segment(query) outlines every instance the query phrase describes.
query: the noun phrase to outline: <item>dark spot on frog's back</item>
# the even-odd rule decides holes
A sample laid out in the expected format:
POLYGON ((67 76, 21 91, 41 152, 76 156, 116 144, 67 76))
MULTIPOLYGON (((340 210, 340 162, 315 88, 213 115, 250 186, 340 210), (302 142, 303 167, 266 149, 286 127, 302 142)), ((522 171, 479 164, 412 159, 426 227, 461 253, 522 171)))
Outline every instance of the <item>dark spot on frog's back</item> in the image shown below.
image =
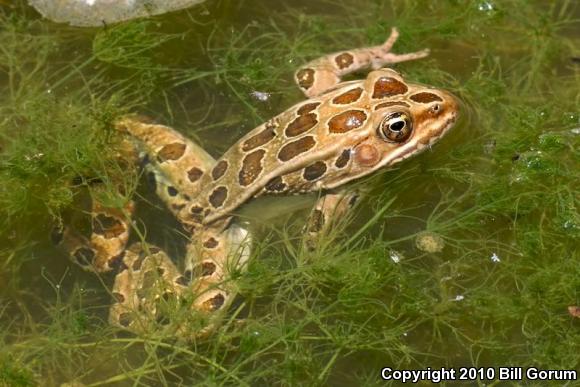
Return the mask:
POLYGON ((224 186, 220 186, 215 189, 210 195, 208 199, 210 203, 214 208, 218 208, 222 206, 222 205, 226 199, 228 194, 228 189, 224 186))
POLYGON ((353 64, 354 60, 354 59, 353 55, 347 52, 345 52, 335 57, 335 62, 337 65, 339 69, 344 69, 349 67, 353 64))
POLYGON ((322 176, 323 176, 327 169, 327 168, 326 164, 322 161, 318 161, 308 166, 304 169, 303 176, 305 180, 309 181, 313 181, 318 179, 322 176))
POLYGON ((212 170, 211 174, 214 181, 218 179, 224 175, 227 170, 228 166, 228 162, 225 160, 220 160, 215 166, 212 170))
POLYGON ((410 99, 416 102, 423 103, 428 103, 438 101, 442 101, 442 99, 437 95, 432 93, 426 92, 421 92, 411 96, 410 99))
POLYGON ((282 177, 281 176, 277 176, 269 181, 265 184, 265 188, 267 191, 281 193, 279 192, 284 192, 287 186, 284 182, 282 177))
POLYGON ((349 110, 333 117, 329 120, 328 125, 330 133, 344 133, 362 126, 367 118, 367 116, 365 112, 358 110, 349 110))
POLYGON ((358 87, 353 89, 352 89, 345 92, 333 98, 332 102, 335 104, 348 104, 352 103, 356 101, 361 97, 363 90, 362 88, 358 87))
POLYGON ((299 85, 301 87, 305 89, 309 89, 314 83, 314 75, 315 71, 314 70, 309 68, 304 68, 306 69, 300 69, 296 74, 296 78, 299 85))
POLYGON ((318 123, 316 115, 317 114, 311 113, 299 116, 289 123, 285 130, 286 137, 294 137, 304 133, 308 131, 314 127, 318 123))
POLYGON ((187 173, 188 175, 188 179, 193 183, 199 180, 203 174, 203 171, 200 169, 196 167, 192 167, 187 173))
POLYGON ((351 150, 349 149, 345 149, 341 154, 335 161, 335 165, 337 168, 341 168, 345 167, 348 163, 350 159, 351 150))
POLYGON ((303 115, 309 113, 320 105, 320 102, 311 102, 303 105, 296 111, 297 115, 303 115))
POLYGON ((166 145, 160 149, 157 155, 159 161, 164 162, 170 160, 176 160, 182 157, 185 152, 186 144, 182 143, 176 143, 171 143, 166 145))
POLYGON ((403 83, 394 78, 390 77, 381 77, 374 83, 373 95, 372 97, 377 99, 406 93, 408 90, 407 86, 403 83))
POLYGON ((281 148, 278 154, 278 159, 282 161, 288 161, 301 154, 308 151, 315 146, 316 142, 312 136, 307 136, 294 141, 287 144, 281 148))
POLYGON ((266 152, 262 149, 259 149, 245 156, 242 162, 242 167, 239 172, 239 176, 238 176, 240 185, 247 186, 254 182, 259 176, 263 169, 262 164, 262 160, 266 152))
POLYGON ((241 147, 242 151, 247 152, 252 150, 258 147, 266 144, 276 137, 275 127, 267 125, 266 124, 266 128, 257 134, 251 137, 243 142, 241 147))

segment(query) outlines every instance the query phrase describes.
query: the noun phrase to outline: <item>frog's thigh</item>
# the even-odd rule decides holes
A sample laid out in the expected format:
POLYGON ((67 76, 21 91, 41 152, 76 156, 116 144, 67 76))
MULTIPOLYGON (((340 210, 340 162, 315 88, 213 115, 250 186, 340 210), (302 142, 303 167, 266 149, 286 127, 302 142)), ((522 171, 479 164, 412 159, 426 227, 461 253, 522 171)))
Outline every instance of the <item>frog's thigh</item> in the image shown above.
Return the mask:
POLYGON ((146 155, 147 163, 145 167, 147 178, 150 184, 154 186, 155 192, 182 225, 190 232, 200 224, 196 220, 199 214, 191 212, 191 204, 202 189, 202 178, 207 175, 214 180, 222 176, 227 169, 228 165, 226 161, 221 161, 217 164, 215 159, 199 146, 170 127, 141 121, 133 117, 125 117, 117 122, 117 128, 127 134, 139 143, 139 147, 146 155))
POLYGON ((319 238, 331 231, 332 227, 338 220, 343 218, 354 206, 359 196, 359 192, 352 190, 345 190, 337 193, 329 193, 319 198, 313 210, 306 226, 306 230, 307 234, 304 240, 304 244, 307 249, 311 250, 315 250, 319 238))
POLYGON ((162 199, 171 203, 177 194, 194 195, 198 192, 200 180, 203 175, 210 172, 215 165, 215 159, 202 148, 175 130, 167 126, 142 121, 134 117, 125 117, 116 122, 116 128, 127 134, 140 144, 139 148, 146 154, 150 164, 164 180, 162 183, 164 190, 161 194, 162 199))
POLYGON ((428 50, 424 50, 412 53, 402 54, 394 54, 390 52, 391 49, 398 37, 398 32, 394 27, 389 38, 382 45, 337 52, 321 57, 310 62, 299 68, 295 74, 295 81, 307 97, 314 97, 333 87, 341 81, 341 77, 363 69, 371 67, 375 69, 380 68, 390 63, 395 63, 423 58, 428 55, 428 50))

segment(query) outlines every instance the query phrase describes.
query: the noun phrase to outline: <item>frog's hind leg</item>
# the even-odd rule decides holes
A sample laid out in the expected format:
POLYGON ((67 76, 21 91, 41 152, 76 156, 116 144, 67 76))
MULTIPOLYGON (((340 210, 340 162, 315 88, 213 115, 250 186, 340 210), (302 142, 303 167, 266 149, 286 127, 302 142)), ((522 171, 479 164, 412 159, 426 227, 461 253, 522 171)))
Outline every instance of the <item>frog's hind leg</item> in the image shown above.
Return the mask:
POLYGON ((164 333, 185 338, 193 338, 205 336, 215 329, 220 312, 226 310, 235 296, 235 290, 230 281, 231 269, 241 270, 249 254, 248 233, 244 228, 234 224, 224 231, 214 235, 214 243, 219 243, 220 247, 211 245, 213 256, 204 255, 193 268, 193 272, 187 271, 182 275, 171 260, 161 249, 147 244, 135 243, 124 254, 120 271, 116 276, 112 293, 116 302, 110 309, 109 318, 110 323, 136 333, 164 333), (191 313, 192 309, 198 313, 191 313))
POLYGON ((377 46, 342 51, 327 55, 312 61, 299 68, 295 73, 295 81, 307 97, 314 97, 333 87, 341 81, 341 77, 359 70, 367 68, 377 69, 389 64, 418 59, 425 57, 430 53, 427 49, 411 53, 403 54, 396 54, 389 52, 399 36, 397 29, 393 28, 389 37, 384 44, 377 46))
POLYGON ((154 183, 157 194, 179 221, 187 228, 194 226, 191 215, 185 209, 186 205, 200 191, 200 180, 203 175, 210 172, 215 164, 215 159, 202 148, 181 134, 170 127, 149 122, 139 117, 128 116, 117 121, 116 128, 120 131, 129 135, 132 141, 136 142, 143 153, 143 158, 147 161, 145 167, 150 182, 154 183))
MULTIPOLYGON (((191 308, 206 315, 211 319, 217 316, 217 312, 226 310, 235 295, 235 290, 231 280, 231 274, 236 270, 242 270, 249 255, 249 234, 245 228, 231 222, 231 218, 222 219, 209 226, 203 225, 195 221, 195 214, 189 213, 185 205, 191 201, 200 189, 199 180, 206 173, 214 173, 219 168, 214 159, 200 147, 171 128, 130 117, 126 117, 117 123, 117 128, 126 133, 136 142, 143 151, 148 162, 147 169, 150 179, 154 180, 157 194, 191 235, 191 241, 187 248, 184 275, 173 275, 178 271, 166 255, 156 252, 152 262, 162 262, 165 273, 173 273, 166 278, 168 288, 173 289, 172 293, 182 300, 189 300, 191 308)), ((133 331, 138 327, 145 327, 144 322, 157 313, 152 306, 151 295, 147 295, 141 291, 141 295, 135 295, 143 286, 142 282, 145 278, 134 269, 135 261, 140 268, 140 262, 149 259, 145 248, 137 254, 145 258, 135 259, 135 250, 125 256, 124 263, 125 269, 116 278, 114 292, 122 296, 116 298, 120 301, 112 307, 110 321, 133 331), (133 320, 141 320, 138 324, 133 320)), ((194 336, 207 333, 212 329, 214 323, 209 323, 206 327, 196 332, 194 336)))
POLYGON ((63 247, 69 254, 72 261, 87 271, 108 272, 117 268, 129 238, 131 224, 130 220, 134 210, 134 203, 130 200, 121 208, 107 207, 93 198, 92 203, 91 218, 92 232, 89 239, 68 226, 55 228, 52 235, 53 242, 63 247))
MULTIPOLYGON (((128 190, 125 182, 116 180, 105 183, 99 179, 88 182, 88 186, 91 197, 91 233, 89 239, 68 225, 55 227, 51 235, 53 243, 64 248, 73 262, 77 264, 86 270, 100 273, 115 270, 118 266, 130 236, 131 220, 134 210, 134 201, 125 194, 128 190)), ((138 158, 133 146, 122 139, 118 145, 115 156, 120 166, 124 168, 137 168, 138 158)))
POLYGON ((202 148, 175 130, 167 126, 146 121, 139 117, 128 116, 117 121, 115 127, 120 131, 129 135, 132 140, 137 143, 139 148, 146 155, 148 163, 152 165, 158 173, 166 177, 166 181, 173 185, 167 187, 166 192, 159 192, 164 200, 169 197, 174 197, 175 191, 194 196, 200 189, 200 180, 203 175, 209 172, 215 164, 215 159, 202 148))
POLYGON ((166 254, 160 249, 154 246, 135 242, 124 254, 120 270, 115 279, 112 294, 116 302, 111 307, 109 313, 109 320, 111 324, 116 325, 136 333, 152 332, 169 325, 175 331, 176 327, 174 318, 187 288, 187 282, 166 254))

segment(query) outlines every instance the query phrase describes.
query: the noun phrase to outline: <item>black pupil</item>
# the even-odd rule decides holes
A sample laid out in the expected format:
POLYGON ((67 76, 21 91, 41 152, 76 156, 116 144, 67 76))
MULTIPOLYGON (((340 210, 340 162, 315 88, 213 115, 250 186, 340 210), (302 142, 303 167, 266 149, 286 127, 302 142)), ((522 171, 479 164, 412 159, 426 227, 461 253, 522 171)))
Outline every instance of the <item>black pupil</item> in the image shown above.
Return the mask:
POLYGON ((400 131, 404 128, 405 124, 405 122, 401 120, 395 122, 390 125, 390 129, 394 131, 400 131))

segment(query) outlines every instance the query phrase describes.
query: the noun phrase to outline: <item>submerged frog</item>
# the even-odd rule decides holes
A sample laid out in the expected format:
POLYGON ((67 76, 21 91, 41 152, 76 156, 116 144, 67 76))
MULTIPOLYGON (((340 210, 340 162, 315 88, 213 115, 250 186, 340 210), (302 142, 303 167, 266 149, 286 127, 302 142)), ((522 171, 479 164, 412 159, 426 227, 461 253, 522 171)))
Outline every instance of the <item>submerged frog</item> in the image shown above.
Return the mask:
MULTIPOLYGON (((97 200, 93 205, 93 233, 89 240, 78 236, 73 230, 65 230, 59 239, 70 252, 73 260, 88 269, 100 272, 116 270, 113 292, 116 302, 111 308, 110 319, 112 323, 136 332, 141 332, 169 325, 171 329, 186 332, 188 323, 162 311, 173 299, 211 318, 219 311, 226 310, 235 293, 230 273, 243 269, 250 252, 251 236, 245 227, 231 213, 247 201, 262 195, 317 192, 321 194, 307 226, 307 239, 311 245, 316 243, 316 236, 350 208, 356 193, 340 189, 347 183, 420 153, 446 134, 456 121, 458 110, 457 100, 449 92, 408 82, 396 71, 382 67, 387 64, 417 59, 429 55, 427 50, 399 55, 389 52, 399 34, 395 28, 384 45, 334 53, 308 63, 295 73, 295 81, 309 99, 292 107, 251 131, 234 144, 221 158, 215 160, 201 148, 171 128, 130 117, 120 119, 116 126, 129 140, 129 146, 137 154, 134 159, 147 160, 146 169, 156 185, 156 192, 191 236, 185 259, 185 268, 182 273, 159 248, 138 243, 125 250, 129 238, 131 203, 123 210, 103 207, 97 200), (369 67, 373 69, 364 80, 341 82, 341 76, 369 67)), ((206 327, 186 334, 198 335, 209 330, 213 323, 208 323, 206 327)))

